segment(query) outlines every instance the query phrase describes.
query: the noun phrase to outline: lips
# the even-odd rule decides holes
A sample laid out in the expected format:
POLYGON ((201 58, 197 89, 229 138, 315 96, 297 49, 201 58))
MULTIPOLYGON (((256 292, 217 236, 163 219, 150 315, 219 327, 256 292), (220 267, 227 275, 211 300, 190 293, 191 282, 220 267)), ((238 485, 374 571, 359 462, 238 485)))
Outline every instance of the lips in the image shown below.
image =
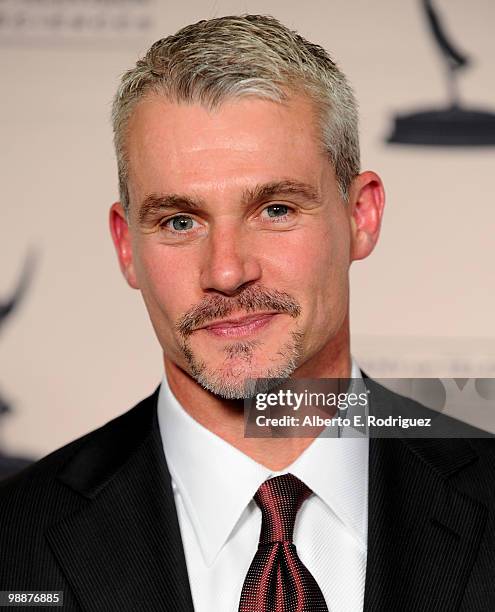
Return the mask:
POLYGON ((217 328, 243 326, 253 321, 254 321, 273 316, 273 315, 277 313, 258 313, 240 318, 225 319, 208 325, 203 327, 208 329, 212 329, 217 328))
POLYGON ((274 312, 269 313, 256 313, 252 315, 236 318, 232 318, 226 319, 212 323, 201 328, 217 335, 228 336, 237 336, 251 333, 260 329, 269 323, 278 313, 274 312))

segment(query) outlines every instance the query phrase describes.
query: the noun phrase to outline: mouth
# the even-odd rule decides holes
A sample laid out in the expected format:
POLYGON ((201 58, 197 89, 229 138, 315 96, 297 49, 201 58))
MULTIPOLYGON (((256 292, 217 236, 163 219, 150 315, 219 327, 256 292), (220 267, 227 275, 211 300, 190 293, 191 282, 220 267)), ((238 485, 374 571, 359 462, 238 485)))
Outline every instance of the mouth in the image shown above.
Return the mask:
POLYGON ((270 324, 277 315, 281 314, 276 312, 270 312, 268 313, 259 313, 237 318, 231 318, 217 321, 199 328, 217 336, 224 337, 236 337, 249 335, 258 331, 270 324))

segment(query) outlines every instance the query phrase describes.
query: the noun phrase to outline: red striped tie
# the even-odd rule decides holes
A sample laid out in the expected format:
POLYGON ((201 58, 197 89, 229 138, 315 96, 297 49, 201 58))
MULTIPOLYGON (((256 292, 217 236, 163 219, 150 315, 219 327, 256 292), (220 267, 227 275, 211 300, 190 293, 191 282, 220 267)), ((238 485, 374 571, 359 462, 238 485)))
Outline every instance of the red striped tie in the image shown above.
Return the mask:
POLYGON ((262 524, 258 549, 249 568, 243 587, 240 600, 239 612, 328 612, 322 592, 311 574, 298 557, 295 546, 292 541, 295 519, 299 508, 312 492, 305 484, 292 474, 287 474, 269 479, 260 486, 254 497, 262 512, 262 524))

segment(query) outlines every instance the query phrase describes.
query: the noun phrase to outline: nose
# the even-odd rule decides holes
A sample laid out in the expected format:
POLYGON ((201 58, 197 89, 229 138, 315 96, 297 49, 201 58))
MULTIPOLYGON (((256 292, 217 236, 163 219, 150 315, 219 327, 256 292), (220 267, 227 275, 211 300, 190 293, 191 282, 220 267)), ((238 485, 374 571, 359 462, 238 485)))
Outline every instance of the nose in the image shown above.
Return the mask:
POLYGON ((209 235, 205 244, 205 250, 200 277, 201 288, 205 291, 215 291, 227 295, 232 295, 236 293, 245 285, 249 285, 261 278, 261 268, 253 243, 249 244, 249 236, 233 223, 231 224, 224 223, 221 227, 210 228, 209 235))

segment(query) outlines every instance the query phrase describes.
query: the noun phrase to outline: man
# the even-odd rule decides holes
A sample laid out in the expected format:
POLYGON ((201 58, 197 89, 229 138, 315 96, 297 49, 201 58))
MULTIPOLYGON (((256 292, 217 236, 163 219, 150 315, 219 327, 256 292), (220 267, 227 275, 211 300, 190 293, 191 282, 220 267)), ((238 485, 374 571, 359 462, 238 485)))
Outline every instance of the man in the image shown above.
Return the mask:
MULTIPOLYGON (((365 437, 334 439, 323 437, 245 437, 243 403, 251 379, 356 379, 362 376, 349 351, 349 271, 350 262, 368 257, 377 242, 385 198, 380 178, 373 172, 360 172, 356 106, 347 80, 322 48, 313 45, 272 18, 250 15, 202 21, 154 44, 143 59, 124 75, 114 103, 113 114, 121 199, 111 207, 110 226, 122 272, 130 286, 141 291, 164 356, 165 377, 158 391, 125 415, 44 459, 5 486, 1 498, 3 555, 8 559, 0 571, 2 589, 64 591, 64 606, 70 610, 322 611, 327 610, 495 610, 494 569, 493 479, 495 454, 491 440, 369 440, 365 437)), ((378 388, 383 403, 399 404, 400 400, 378 388)))

